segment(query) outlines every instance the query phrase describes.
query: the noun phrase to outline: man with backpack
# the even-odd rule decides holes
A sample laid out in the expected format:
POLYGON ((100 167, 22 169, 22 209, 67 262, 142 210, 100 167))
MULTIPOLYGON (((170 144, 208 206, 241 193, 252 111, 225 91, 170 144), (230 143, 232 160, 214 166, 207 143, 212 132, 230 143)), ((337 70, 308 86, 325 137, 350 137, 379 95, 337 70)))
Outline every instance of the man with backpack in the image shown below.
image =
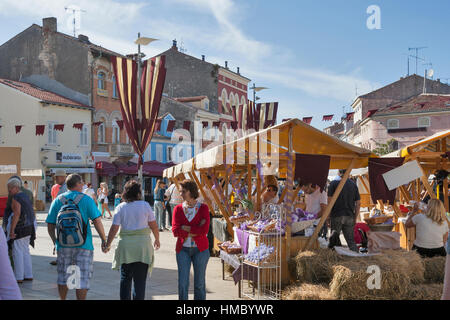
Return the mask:
POLYGON ((93 221, 94 226, 102 241, 102 250, 106 244, 106 239, 104 229, 101 220, 101 214, 92 198, 82 193, 83 187, 82 178, 77 174, 70 174, 66 180, 66 185, 69 190, 56 198, 52 203, 46 221, 48 225, 48 232, 53 242, 56 246, 57 254, 58 289, 61 300, 65 300, 68 289, 68 283, 71 287, 76 288, 76 295, 78 300, 85 300, 89 286, 93 271, 93 246, 91 229, 89 224, 89 220, 93 221))

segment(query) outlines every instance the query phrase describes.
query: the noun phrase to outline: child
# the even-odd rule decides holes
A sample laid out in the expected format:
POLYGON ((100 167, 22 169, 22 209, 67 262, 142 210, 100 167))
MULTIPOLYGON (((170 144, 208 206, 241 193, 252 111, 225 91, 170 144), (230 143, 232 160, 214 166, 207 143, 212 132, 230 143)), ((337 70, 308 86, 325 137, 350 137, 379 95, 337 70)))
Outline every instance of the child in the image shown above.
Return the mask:
POLYGON ((121 202, 121 195, 118 193, 115 194, 114 208, 116 208, 121 202))

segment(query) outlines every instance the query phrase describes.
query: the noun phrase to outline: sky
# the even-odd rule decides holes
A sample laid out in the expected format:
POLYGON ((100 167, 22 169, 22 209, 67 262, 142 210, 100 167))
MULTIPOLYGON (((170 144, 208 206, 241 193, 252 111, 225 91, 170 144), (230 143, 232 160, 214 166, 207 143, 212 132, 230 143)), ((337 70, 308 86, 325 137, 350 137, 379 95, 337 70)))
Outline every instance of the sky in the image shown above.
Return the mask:
MULTIPOLYGON (((239 66, 241 74, 252 80, 251 84, 270 88, 258 93, 261 102, 279 102, 278 122, 285 118, 313 117, 312 125, 321 129, 333 123, 321 121, 323 115, 334 114, 337 121, 346 112, 351 112, 351 104, 357 96, 364 94, 398 80, 407 74, 408 54, 415 55, 411 47, 427 47, 419 51, 417 74, 423 75, 425 68, 433 67, 435 79, 450 83, 450 40, 448 42, 450 1, 446 0, 421 1, 417 0, 286 0, 275 1, 257 0, 5 0, 0 0, 0 44, 5 42, 34 23, 42 26, 42 18, 53 16, 58 19, 58 31, 73 35, 72 12, 66 11, 65 7, 78 8, 84 11, 78 14, 76 34, 86 34, 91 42, 124 54, 136 52, 135 40, 139 31, 144 36, 160 39, 141 49, 148 56, 153 56, 171 48, 173 38, 185 49, 187 54, 200 58, 204 54, 208 62, 224 65, 227 60, 229 68, 235 71, 239 66), (379 15, 374 16, 374 11, 367 9, 373 5, 379 6, 379 15), (369 28, 370 22, 379 21, 379 28, 369 28)), ((410 57, 410 75, 416 71, 415 59, 410 57)))

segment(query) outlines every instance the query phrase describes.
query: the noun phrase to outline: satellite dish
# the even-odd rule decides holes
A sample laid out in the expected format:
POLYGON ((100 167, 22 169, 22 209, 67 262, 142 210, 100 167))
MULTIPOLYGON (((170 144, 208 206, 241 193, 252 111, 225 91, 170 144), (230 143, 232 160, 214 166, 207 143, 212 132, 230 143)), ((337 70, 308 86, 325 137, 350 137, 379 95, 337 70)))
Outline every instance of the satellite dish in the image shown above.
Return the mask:
POLYGON ((434 71, 435 70, 431 69, 429 71, 428 69, 428 74, 426 75, 430 78, 433 77, 434 73, 434 71))

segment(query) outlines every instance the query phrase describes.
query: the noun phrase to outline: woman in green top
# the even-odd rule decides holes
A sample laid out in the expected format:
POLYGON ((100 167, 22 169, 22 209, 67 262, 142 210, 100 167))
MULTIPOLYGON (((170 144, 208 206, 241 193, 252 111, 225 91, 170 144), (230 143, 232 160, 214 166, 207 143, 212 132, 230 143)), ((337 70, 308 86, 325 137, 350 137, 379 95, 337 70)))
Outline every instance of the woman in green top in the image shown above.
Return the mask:
POLYGON ((154 249, 158 250, 160 246, 158 227, 152 210, 149 204, 145 201, 141 200, 141 188, 140 184, 133 180, 126 183, 122 197, 125 202, 120 203, 116 208, 113 220, 113 224, 109 232, 105 250, 105 254, 110 248, 111 244, 120 228, 119 241, 115 253, 112 269, 118 270, 120 268, 121 273, 120 292, 120 300, 131 300, 131 292, 132 280, 134 283, 133 300, 144 300, 147 274, 151 274, 154 262, 154 249), (151 230, 155 238, 153 245, 151 240, 150 231, 151 230))

